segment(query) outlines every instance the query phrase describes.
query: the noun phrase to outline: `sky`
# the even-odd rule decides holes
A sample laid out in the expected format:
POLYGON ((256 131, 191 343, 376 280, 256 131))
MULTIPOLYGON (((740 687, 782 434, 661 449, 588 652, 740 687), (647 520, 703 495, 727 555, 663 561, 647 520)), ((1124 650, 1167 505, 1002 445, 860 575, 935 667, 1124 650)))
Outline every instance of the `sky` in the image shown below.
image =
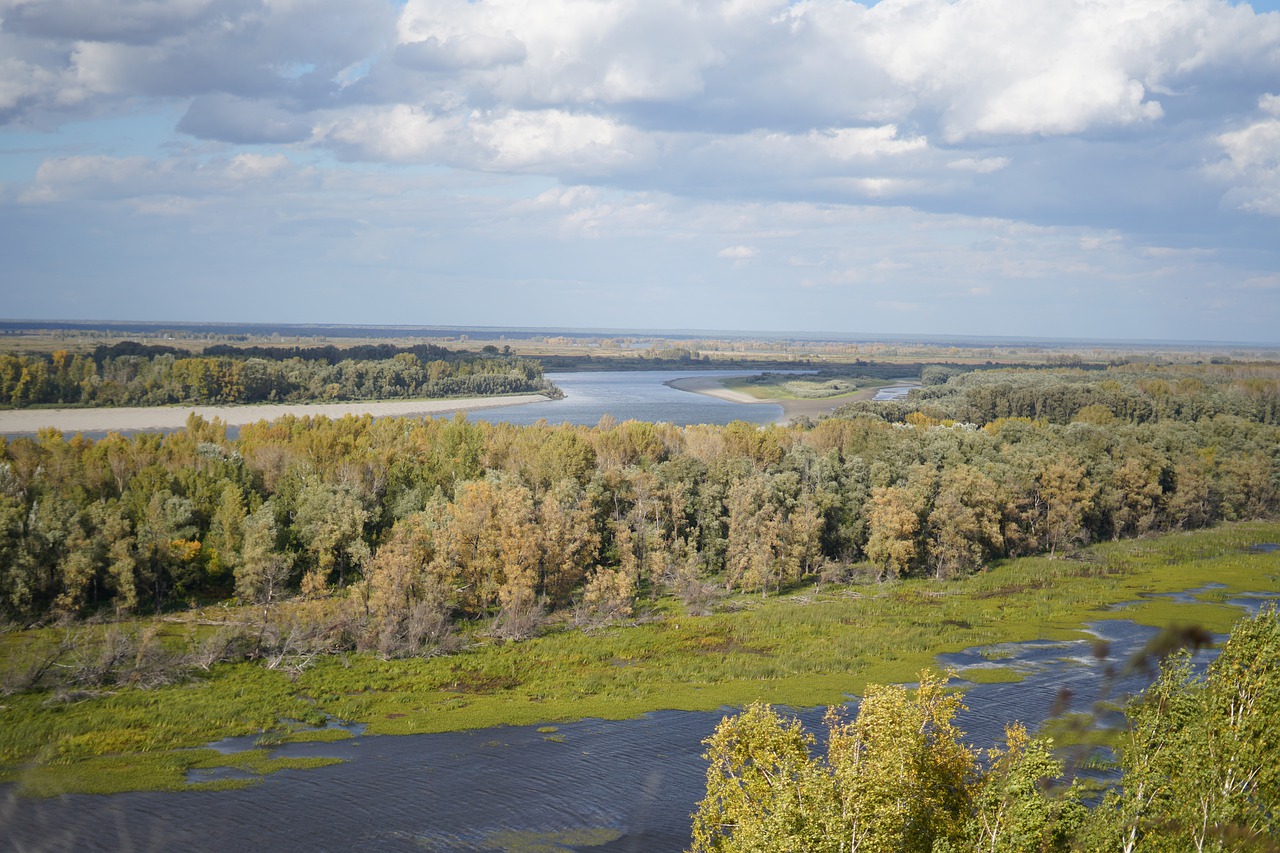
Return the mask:
POLYGON ((85 0, 0 0, 0 318, 36 319, 702 329, 1280 343, 1280 0, 880 0, 85 0))

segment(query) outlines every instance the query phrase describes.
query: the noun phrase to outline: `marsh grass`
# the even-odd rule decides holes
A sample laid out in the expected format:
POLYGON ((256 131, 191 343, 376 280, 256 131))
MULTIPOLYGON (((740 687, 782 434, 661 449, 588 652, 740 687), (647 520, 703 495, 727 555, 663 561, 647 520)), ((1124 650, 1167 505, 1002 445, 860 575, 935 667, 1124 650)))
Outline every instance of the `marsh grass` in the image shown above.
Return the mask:
MULTIPOLYGON (((1280 554, 1248 551, 1250 545, 1280 541, 1280 523, 1259 522, 1094 546, 1070 558, 1036 557, 1007 561, 966 579, 942 583, 924 579, 807 591, 803 596, 740 599, 738 609, 702 616, 672 614, 634 625, 586 631, 555 627, 543 636, 517 643, 475 638, 469 650, 445 657, 386 660, 370 655, 326 656, 293 677, 255 663, 222 664, 186 683, 148 690, 123 687, 108 695, 50 704, 48 694, 13 694, 0 710, 0 781, 18 781, 24 794, 183 788, 192 750, 223 737, 277 732, 284 739, 343 737, 297 731, 296 720, 317 727, 332 717, 366 724, 368 735, 424 733, 508 725, 546 725, 588 717, 624 719, 655 710, 708 710, 760 701, 797 707, 839 703, 873 683, 909 682, 941 653, 1003 643, 1084 638, 1089 621, 1122 618, 1157 627, 1195 623, 1223 633, 1241 612, 1221 602, 1233 592, 1280 592, 1280 554), (1199 589, 1211 583, 1223 586, 1199 593, 1188 603, 1159 595, 1199 589), (1138 603, 1119 611, 1107 607, 1126 602, 1138 603)), ((972 669, 965 677, 1013 679, 1016 672, 972 669)), ((5 644, 39 643, 21 632, 4 637, 5 644)))

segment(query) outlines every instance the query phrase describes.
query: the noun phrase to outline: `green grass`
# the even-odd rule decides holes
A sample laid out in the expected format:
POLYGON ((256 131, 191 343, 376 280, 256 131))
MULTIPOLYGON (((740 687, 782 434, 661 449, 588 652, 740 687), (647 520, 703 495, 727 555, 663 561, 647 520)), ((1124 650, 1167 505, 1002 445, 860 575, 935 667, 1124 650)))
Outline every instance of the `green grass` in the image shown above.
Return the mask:
POLYGON ((975 684, 1019 683, 1024 679, 1025 675, 1017 670, 1010 667, 970 667, 959 672, 958 677, 963 680, 975 684))
MULTIPOLYGON (((113 695, 48 706, 44 695, 19 694, 0 699, 0 781, 17 781, 25 794, 182 788, 196 748, 225 736, 273 733, 278 740, 341 738, 344 734, 297 731, 297 721, 320 727, 328 717, 366 723, 369 736, 422 733, 513 725, 549 725, 589 717, 620 719, 659 709, 708 710, 760 701, 797 707, 838 703, 870 684, 910 681, 942 653, 1001 643, 1084 637, 1085 622, 1122 617, 1158 627, 1193 622, 1223 633, 1241 613, 1220 603, 1229 592, 1280 592, 1280 557, 1245 551, 1250 544, 1280 541, 1280 523, 1250 523, 1092 547, 1071 558, 1025 558, 1008 562, 964 580, 942 583, 921 579, 883 585, 827 588, 801 597, 738 600, 736 610, 700 617, 670 614, 649 623, 589 632, 561 629, 522 643, 484 644, 450 657, 388 661, 364 654, 322 659, 293 680, 253 662, 221 666, 192 682, 153 690, 121 689, 113 695), (1190 604, 1145 596, 1200 588, 1210 582, 1226 589, 1206 591, 1190 604), (1122 610, 1107 610, 1108 604, 1142 602, 1122 610)), ((976 679, 1012 679, 1017 674, 1007 669, 968 671, 976 679)))

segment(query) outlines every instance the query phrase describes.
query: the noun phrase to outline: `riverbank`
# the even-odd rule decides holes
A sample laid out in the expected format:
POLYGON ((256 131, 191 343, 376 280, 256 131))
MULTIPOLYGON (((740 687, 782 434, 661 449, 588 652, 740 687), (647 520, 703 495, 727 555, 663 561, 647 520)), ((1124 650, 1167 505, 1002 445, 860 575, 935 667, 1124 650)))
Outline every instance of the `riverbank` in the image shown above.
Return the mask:
POLYGON ((522 394, 508 396, 327 403, 241 405, 237 406, 177 406, 0 410, 0 435, 34 434, 44 428, 53 428, 67 434, 86 432, 99 433, 181 429, 192 413, 210 422, 216 418, 229 427, 238 427, 265 420, 272 421, 285 416, 320 416, 337 419, 348 415, 382 417, 398 416, 407 417, 437 416, 548 401, 544 394, 522 394))
POLYGON ((781 406, 782 413, 774 422, 784 426, 801 417, 815 418, 830 414, 838 407, 850 402, 873 399, 880 386, 863 389, 853 393, 824 398, 805 399, 781 397, 759 398, 747 393, 729 388, 725 385, 757 374, 745 374, 738 376, 712 377, 687 377, 668 381, 663 384, 675 389, 699 394, 746 405, 766 405, 781 406))
MULTIPOLYGON (((219 665, 190 681, 152 690, 130 689, 76 694, 14 693, 0 706, 0 782, 16 782, 26 794, 49 795, 70 791, 187 790, 188 770, 231 762, 194 748, 225 737, 264 734, 269 738, 312 738, 295 721, 347 720, 367 724, 366 734, 407 734, 561 722, 588 717, 622 719, 657 710, 708 710, 760 701, 802 708, 840 702, 871 684, 910 681, 941 654, 995 643, 1083 638, 1086 623, 1121 618, 1156 627, 1193 624, 1224 633, 1241 612, 1225 602, 1232 592, 1280 593, 1275 553, 1257 547, 1280 540, 1280 522, 1257 522, 1093 546, 1069 558, 1034 557, 1011 560, 964 579, 942 583, 926 579, 799 589, 784 598, 739 597, 723 602, 721 613, 690 616, 675 601, 658 601, 639 623, 583 632, 559 624, 541 637, 512 644, 472 634, 467 651, 449 656, 395 660, 355 654, 279 661, 277 669, 255 662, 219 665), (1188 590, 1194 595, 1153 597, 1188 590)), ((209 607, 134 626, 159 630, 162 641, 200 643, 255 616, 248 608, 209 607)), ((0 648, 14 664, 63 639, 63 628, 9 632, 0 648)), ((1016 679, 1014 672, 986 671, 986 681, 1016 679)))

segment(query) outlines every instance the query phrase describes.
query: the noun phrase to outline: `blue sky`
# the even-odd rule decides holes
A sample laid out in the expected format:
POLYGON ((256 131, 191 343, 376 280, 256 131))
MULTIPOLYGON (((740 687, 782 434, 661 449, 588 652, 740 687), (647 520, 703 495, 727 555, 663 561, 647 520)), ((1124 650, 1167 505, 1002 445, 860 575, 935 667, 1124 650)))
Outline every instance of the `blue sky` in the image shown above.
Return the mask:
POLYGON ((1280 3, 1233 4, 1222 0, 808 0, 165 0, 0 0, 0 316, 15 318, 680 328, 1280 342, 1280 3))

